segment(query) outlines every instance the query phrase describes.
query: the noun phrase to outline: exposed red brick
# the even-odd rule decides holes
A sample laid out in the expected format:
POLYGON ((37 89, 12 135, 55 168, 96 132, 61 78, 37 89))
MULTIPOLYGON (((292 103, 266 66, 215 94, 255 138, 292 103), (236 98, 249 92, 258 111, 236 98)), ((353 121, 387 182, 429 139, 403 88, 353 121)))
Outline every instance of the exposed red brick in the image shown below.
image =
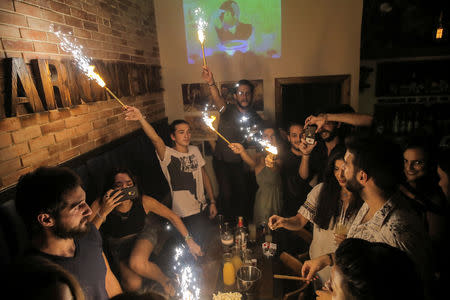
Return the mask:
POLYGON ((97 32, 98 30, 98 24, 92 23, 93 22, 88 22, 84 21, 83 24, 84 24, 84 28, 88 30, 95 31, 97 32))
POLYGON ((39 126, 32 126, 12 133, 13 140, 15 144, 17 144, 21 142, 29 140, 36 137, 41 136, 41 131, 39 126))
POLYGON ((92 32, 92 39, 101 41, 105 41, 106 39, 105 35, 101 33, 96 32, 92 32))
POLYGON ((49 149, 45 148, 32 152, 34 153, 27 154, 21 157, 22 165, 25 167, 36 165, 45 160, 48 159, 49 155, 48 150, 49 149))
POLYGON ((42 10, 42 18, 52 21, 62 23, 64 23, 64 17, 63 15, 52 11, 46 10, 42 10))
POLYGON ((41 125, 47 123, 48 123, 49 119, 48 117, 50 113, 46 112, 39 112, 41 113, 27 114, 29 115, 20 116, 19 119, 21 124, 23 128, 29 127, 35 125, 41 125))
POLYGON ((51 23, 47 21, 39 19, 29 17, 27 18, 28 24, 28 26, 33 29, 44 31, 49 31, 50 25, 51 23))
POLYGON ((40 31, 24 28, 20 28, 20 31, 22 38, 33 40, 47 41, 47 36, 46 32, 40 31))
POLYGON ((33 152, 40 148, 47 147, 47 146, 55 144, 55 140, 54 135, 47 135, 39 137, 38 137, 29 141, 29 146, 31 151, 33 152))
POLYGON ((7 148, 0 150, 0 161, 6 161, 16 157, 18 157, 29 152, 29 148, 27 143, 25 141, 24 143, 18 144, 13 145, 7 148))
POLYGON ((84 10, 91 13, 96 14, 97 12, 97 6, 85 3, 82 4, 83 10, 84 10))
POLYGON ((21 168, 21 162, 19 158, 16 158, 0 163, 0 177, 10 174, 21 168))
POLYGON ((77 107, 72 107, 70 110, 71 115, 76 116, 82 114, 88 113, 88 105, 84 104, 80 105, 75 106, 77 107))
POLYGON ((49 118, 50 122, 57 120, 63 119, 67 118, 71 116, 70 110, 68 109, 59 109, 57 110, 53 110, 49 111, 49 118))
POLYGON ((10 131, 17 130, 21 128, 21 126, 20 122, 18 118, 7 118, 5 119, 0 119, 0 132, 10 131))
POLYGON ((102 128, 103 127, 107 125, 107 123, 106 119, 100 119, 102 120, 97 120, 92 123, 94 129, 102 128))
POLYGON ((91 33, 88 31, 83 29, 75 28, 74 29, 74 34, 76 37, 80 37, 90 39, 91 37, 91 33))
POLYGON ((20 37, 19 28, 1 24, 0 25, 0 36, 3 37, 20 37))
POLYGON ((87 17, 87 13, 86 12, 76 8, 72 7, 70 9, 72 17, 73 16, 78 18, 85 19, 86 21, 87 17))
POLYGON ((16 12, 32 16, 40 18, 41 16, 41 10, 39 7, 28 4, 21 2, 15 1, 15 8, 16 12))
POLYGON ((75 135, 78 136, 85 134, 86 134, 92 131, 93 127, 92 128, 92 123, 88 122, 90 123, 85 123, 80 125, 73 128, 75 135))
POLYGON ((71 147, 76 147, 89 141, 88 136, 88 134, 87 134, 74 138, 71 139, 71 147))
POLYGON ((73 128, 69 128, 58 132, 54 132, 56 133, 54 134, 56 142, 59 143, 59 142, 67 140, 75 136, 75 131, 73 128))
POLYGON ((49 155, 51 156, 55 154, 66 150, 70 148, 70 142, 71 141, 67 140, 60 143, 54 145, 50 145, 48 148, 49 155))
POLYGON ((65 15, 65 23, 68 25, 73 26, 79 28, 83 28, 83 25, 81 20, 80 19, 65 15))
POLYGON ((79 149, 75 148, 76 149, 71 149, 60 153, 60 161, 63 162, 68 160, 78 155, 79 153, 79 149))
MULTIPOLYGON (((70 8, 69 6, 59 2, 53 1, 50 2, 50 7, 54 10, 60 13, 66 14, 70 14, 70 8)), ((68 3, 72 3, 76 1, 71 1, 68 3)))
POLYGON ((41 126, 41 130, 43 135, 53 132, 57 132, 62 130, 66 127, 65 126, 64 120, 60 120, 58 121, 46 124, 41 126))
POLYGON ((58 47, 56 44, 40 42, 34 42, 34 47, 36 52, 54 53, 58 53, 58 47))
POLYGON ((0 149, 8 146, 12 144, 11 134, 9 133, 1 133, 0 136, 0 149))
POLYGON ((0 1, 0 7, 1 9, 10 10, 12 11, 14 9, 13 6, 13 1, 11 0, 4 0, 0 1))
POLYGON ((85 153, 90 151, 94 149, 95 149, 96 145, 95 141, 88 141, 88 142, 81 145, 77 147, 80 153, 85 153))
POLYGON ((19 178, 23 175, 28 173, 34 170, 34 168, 30 167, 25 167, 27 168, 20 169, 9 175, 7 175, 1 178, 2 185, 5 187, 12 185, 17 182, 19 178))
POLYGON ((28 41, 18 40, 11 40, 3 39, 3 46, 5 50, 22 51, 33 51, 33 43, 28 41))

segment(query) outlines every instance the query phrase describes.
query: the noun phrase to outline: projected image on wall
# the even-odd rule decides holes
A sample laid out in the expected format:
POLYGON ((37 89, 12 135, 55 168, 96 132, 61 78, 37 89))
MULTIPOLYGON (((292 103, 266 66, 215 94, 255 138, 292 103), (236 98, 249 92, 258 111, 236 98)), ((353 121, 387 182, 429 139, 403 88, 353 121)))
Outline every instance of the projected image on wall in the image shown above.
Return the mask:
POLYGON ((272 58, 277 58, 281 57, 281 0, 183 0, 183 4, 185 24, 188 62, 191 64, 202 62, 202 51, 198 36, 199 23, 205 26, 204 32, 205 38, 204 47, 206 57, 212 56, 216 53, 225 53, 230 56, 240 53, 253 53, 257 55, 272 58))

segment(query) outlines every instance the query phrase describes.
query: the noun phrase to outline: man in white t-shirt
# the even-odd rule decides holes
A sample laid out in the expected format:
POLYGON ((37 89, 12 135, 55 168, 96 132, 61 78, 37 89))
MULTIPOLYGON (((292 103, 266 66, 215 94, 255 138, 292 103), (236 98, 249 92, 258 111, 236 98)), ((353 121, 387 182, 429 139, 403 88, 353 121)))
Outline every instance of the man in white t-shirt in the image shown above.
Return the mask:
MULTIPOLYGON (((143 129, 154 145, 163 172, 170 186, 172 197, 172 210, 182 218, 189 231, 198 236, 197 241, 205 240, 201 233, 204 223, 202 213, 207 205, 204 192, 205 188, 210 200, 209 209, 209 217, 214 218, 217 213, 216 204, 210 180, 204 168, 205 162, 198 148, 195 146, 190 145, 191 135, 189 122, 182 120, 174 120, 170 126, 170 136, 175 145, 172 147, 168 147, 150 124, 145 119, 138 108, 128 106, 126 112, 126 120, 136 120, 140 122, 143 129)), ((191 238, 189 234, 184 239, 191 238)))

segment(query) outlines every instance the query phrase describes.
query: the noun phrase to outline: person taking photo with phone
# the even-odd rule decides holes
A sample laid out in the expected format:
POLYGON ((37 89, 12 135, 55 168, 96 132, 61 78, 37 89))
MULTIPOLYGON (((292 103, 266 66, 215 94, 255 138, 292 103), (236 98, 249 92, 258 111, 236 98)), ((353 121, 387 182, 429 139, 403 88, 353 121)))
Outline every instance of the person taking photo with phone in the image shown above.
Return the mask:
MULTIPOLYGON (((163 219, 168 220, 178 231, 183 237, 190 236, 181 218, 165 205, 151 197, 140 193, 136 179, 128 169, 115 169, 111 177, 110 188, 101 199, 96 199, 91 206, 93 213, 90 221, 100 230, 109 249, 108 254, 112 263, 112 269, 118 273, 124 290, 129 291, 139 291, 143 285, 143 278, 154 280, 162 286, 165 294, 173 296, 175 291, 168 276, 166 276, 157 264, 149 260, 150 255, 155 252, 159 252, 168 238, 169 233, 163 223, 163 219)), ((186 238, 185 241, 191 254, 195 257, 203 255, 201 248, 192 238, 186 238)))

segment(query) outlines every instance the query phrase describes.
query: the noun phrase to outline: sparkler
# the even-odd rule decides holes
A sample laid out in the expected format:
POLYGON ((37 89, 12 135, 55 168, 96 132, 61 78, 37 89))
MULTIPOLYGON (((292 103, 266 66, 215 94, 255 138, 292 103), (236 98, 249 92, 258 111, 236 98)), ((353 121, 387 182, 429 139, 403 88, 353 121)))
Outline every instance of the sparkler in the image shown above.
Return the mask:
POLYGON ((174 258, 175 262, 174 270, 179 272, 177 275, 180 288, 180 292, 176 295, 182 298, 179 299, 186 300, 196 300, 200 299, 200 289, 196 285, 196 281, 192 267, 180 262, 180 258, 182 258, 184 254, 184 246, 175 248, 175 254, 174 258))
POLYGON ((247 123, 250 119, 247 115, 243 115, 239 121, 243 126, 247 126, 245 128, 241 126, 240 129, 244 132, 245 130, 245 137, 248 139, 258 143, 268 152, 274 155, 278 155, 278 149, 267 141, 261 138, 262 134, 260 130, 258 133, 258 126, 254 123, 253 126, 247 124, 247 123))
POLYGON ((66 52, 71 53, 74 59, 76 64, 81 71, 89 78, 96 81, 99 86, 103 87, 110 95, 122 105, 122 107, 126 108, 126 105, 122 103, 119 99, 106 85, 102 78, 96 73, 94 71, 95 66, 91 65, 91 58, 84 55, 83 50, 83 46, 75 43, 76 39, 72 37, 71 33, 67 34, 55 29, 53 23, 50 26, 50 32, 54 33, 60 41, 59 46, 66 52))
POLYGON ((220 137, 226 142, 229 144, 231 143, 222 135, 216 130, 212 124, 215 121, 216 117, 214 116, 209 116, 211 117, 205 116, 204 115, 203 119, 206 125, 211 129, 220 137))
POLYGON ((207 66, 206 60, 204 46, 205 39, 205 35, 204 33, 207 27, 207 23, 204 19, 203 16, 204 14, 202 9, 197 7, 194 11, 194 15, 198 16, 197 17, 197 22, 196 20, 198 38, 201 44, 202 53, 203 61, 203 66, 207 66))

